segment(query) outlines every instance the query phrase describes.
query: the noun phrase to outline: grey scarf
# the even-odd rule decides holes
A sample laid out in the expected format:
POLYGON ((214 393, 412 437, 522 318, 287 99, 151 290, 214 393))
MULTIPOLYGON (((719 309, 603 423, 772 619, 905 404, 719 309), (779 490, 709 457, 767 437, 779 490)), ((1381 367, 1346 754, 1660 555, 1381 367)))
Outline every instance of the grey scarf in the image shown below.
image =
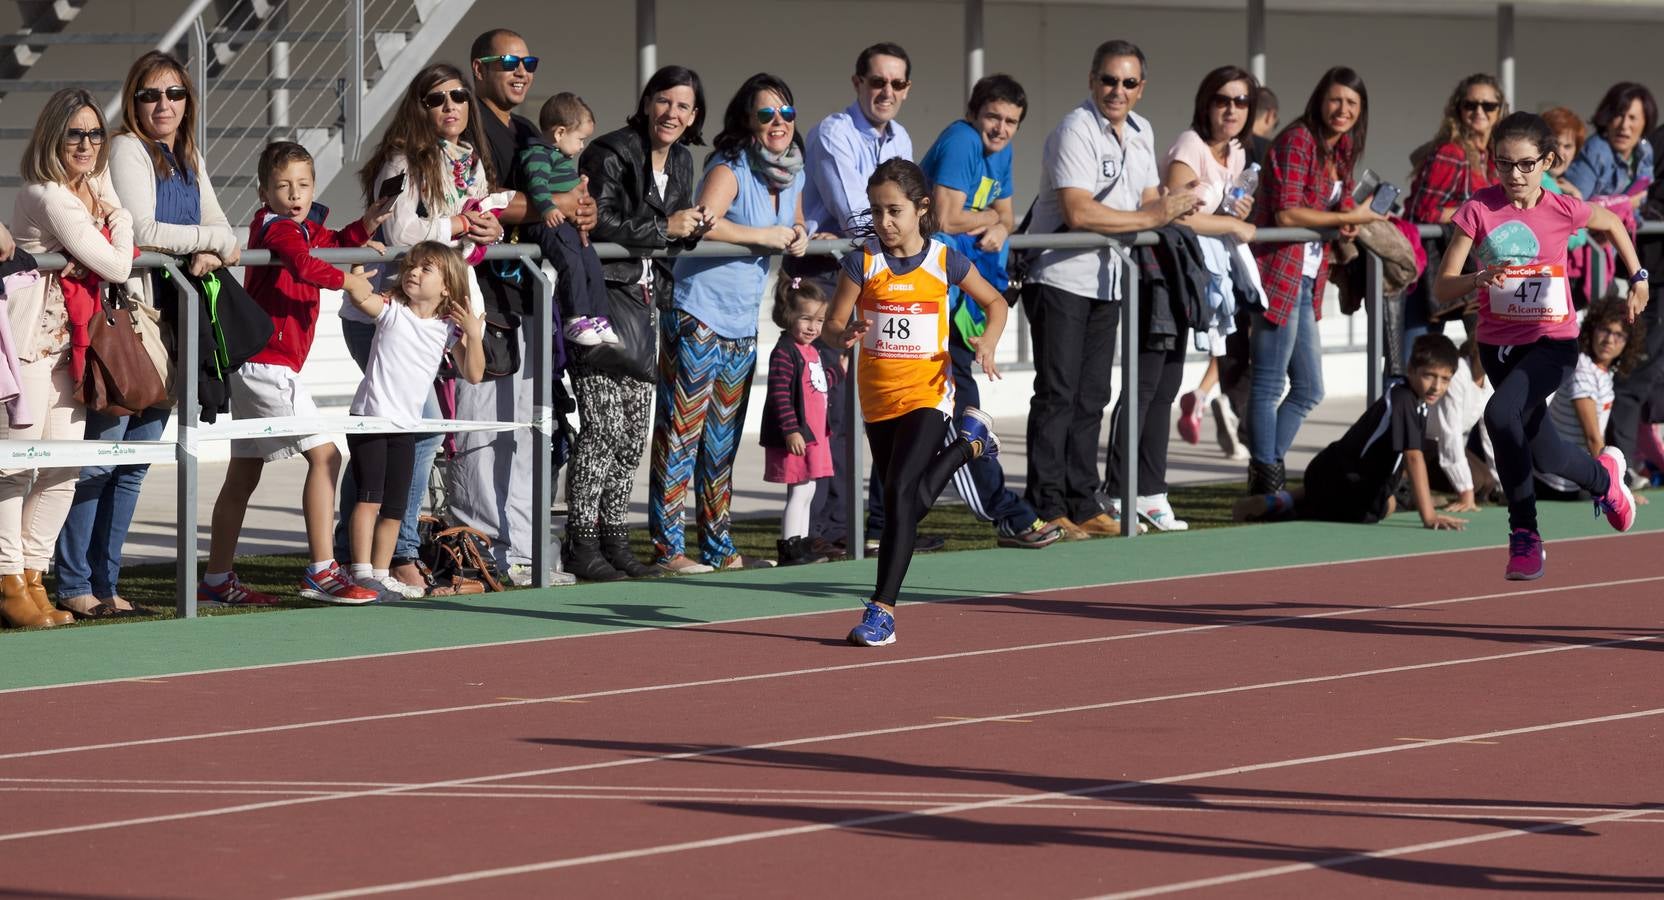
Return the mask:
POLYGON ((750 167, 759 173, 774 191, 779 192, 791 186, 804 167, 803 155, 794 142, 784 152, 776 154, 763 147, 754 139, 747 146, 746 151, 750 167))

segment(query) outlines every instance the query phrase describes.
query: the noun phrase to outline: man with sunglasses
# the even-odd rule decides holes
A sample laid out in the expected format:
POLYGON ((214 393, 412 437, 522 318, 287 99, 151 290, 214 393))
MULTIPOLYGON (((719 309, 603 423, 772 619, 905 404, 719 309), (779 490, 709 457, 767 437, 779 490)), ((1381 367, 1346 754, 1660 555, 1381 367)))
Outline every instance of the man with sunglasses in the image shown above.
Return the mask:
MULTIPOLYGON (((1103 413, 1110 400, 1112 364, 1123 286, 1120 258, 1108 250, 1044 250, 1032 264, 1023 302, 1033 333, 1035 383, 1027 430, 1029 452, 1026 499, 1069 539, 1120 534, 1120 526, 1099 501, 1098 442, 1103 413)), ((1041 186, 1033 211, 1031 234, 1074 231, 1113 235, 1161 227, 1196 210, 1200 202, 1192 191, 1163 192, 1150 122, 1133 112, 1146 84, 1146 58, 1131 42, 1111 40, 1097 47, 1089 74, 1089 99, 1067 114, 1045 143, 1041 186)))
MULTIPOLYGON (((481 156, 492 191, 515 190, 517 196, 500 217, 504 240, 535 244, 541 216, 525 199, 526 174, 517 163, 517 153, 543 138, 535 123, 512 112, 526 100, 540 62, 520 35, 505 28, 479 34, 470 48, 474 103, 469 114, 472 140, 481 156)), ((479 529, 492 539, 496 561, 516 584, 531 584, 532 515, 531 475, 533 458, 530 435, 524 428, 503 432, 468 432, 457 434, 457 451, 448 486, 451 509, 458 522, 479 529)), ((518 261, 484 262, 475 271, 486 303, 487 335, 506 335, 506 341, 494 342, 502 355, 487 347, 488 372, 520 360, 517 372, 485 378, 479 385, 457 383, 456 418, 502 420, 511 409, 515 421, 532 421, 533 367, 525 364, 530 355, 529 334, 520 321, 531 314, 533 283, 518 261)), ((555 195, 555 203, 575 226, 586 233, 594 225, 596 208, 583 182, 574 191, 555 195)), ((559 410, 565 397, 559 385, 560 343, 556 343, 555 404, 559 410)), ((571 583, 572 577, 556 570, 553 583, 571 583)), ((483 221, 470 225, 470 230, 490 227, 483 221)))

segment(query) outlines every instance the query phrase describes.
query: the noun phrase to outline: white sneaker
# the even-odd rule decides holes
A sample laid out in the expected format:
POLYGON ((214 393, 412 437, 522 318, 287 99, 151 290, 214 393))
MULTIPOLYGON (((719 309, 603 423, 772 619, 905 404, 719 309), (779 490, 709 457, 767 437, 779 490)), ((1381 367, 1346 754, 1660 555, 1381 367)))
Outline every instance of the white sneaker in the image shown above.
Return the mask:
MULTIPOLYGON (((1111 497, 1108 501, 1106 511, 1108 515, 1124 528, 1126 524, 1121 514, 1120 499, 1111 497)), ((1149 528, 1143 521, 1137 521, 1135 516, 1135 521, 1139 534, 1148 533, 1149 528)), ((1143 498, 1139 498, 1141 505, 1143 498)))
POLYGON ((1160 531, 1188 531, 1188 522, 1177 519, 1171 507, 1166 493, 1150 496, 1139 496, 1137 500, 1139 516, 1149 522, 1151 526, 1160 531))
MULTIPOLYGON (((513 564, 508 567, 506 575, 510 584, 519 587, 526 587, 532 584, 532 570, 530 564, 513 564)), ((558 570, 550 570, 550 586, 565 586, 575 584, 578 580, 573 574, 558 570)))
POLYGON ((610 321, 605 317, 592 317, 590 320, 593 332, 603 343, 615 345, 621 343, 620 339, 610 326, 610 321))
POLYGON ((364 585, 372 589, 381 589, 383 596, 383 602, 401 599, 415 599, 424 597, 427 593, 423 588, 407 584, 389 574, 373 581, 377 581, 378 585, 364 585))
POLYGON ((584 316, 567 320, 563 332, 566 340, 576 345, 589 347, 600 346, 604 340, 598 335, 591 319, 584 316))
POLYGON ((1221 394, 1214 397, 1210 404, 1215 419, 1217 438, 1222 451, 1226 457, 1232 460, 1244 461, 1250 458, 1249 450, 1238 438, 1239 420, 1228 397, 1221 394))

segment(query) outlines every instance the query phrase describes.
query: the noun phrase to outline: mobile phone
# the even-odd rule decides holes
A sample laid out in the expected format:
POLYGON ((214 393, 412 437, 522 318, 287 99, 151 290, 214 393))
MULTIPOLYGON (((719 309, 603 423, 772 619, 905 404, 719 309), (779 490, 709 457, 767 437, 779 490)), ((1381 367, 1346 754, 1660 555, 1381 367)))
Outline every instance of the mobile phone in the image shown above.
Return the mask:
POLYGON ((377 199, 384 199, 401 194, 404 189, 407 173, 401 172, 386 179, 379 185, 377 199))
POLYGON ((1378 214, 1385 215, 1392 209, 1401 191, 1396 185, 1383 182, 1377 187, 1369 207, 1378 214))

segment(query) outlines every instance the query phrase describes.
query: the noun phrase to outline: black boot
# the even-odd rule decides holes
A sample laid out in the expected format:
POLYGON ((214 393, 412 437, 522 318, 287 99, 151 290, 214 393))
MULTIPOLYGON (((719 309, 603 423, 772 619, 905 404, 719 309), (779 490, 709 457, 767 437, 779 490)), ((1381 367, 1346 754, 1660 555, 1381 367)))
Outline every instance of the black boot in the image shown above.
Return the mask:
POLYGON ((601 540, 597 527, 592 526, 570 526, 567 531, 566 544, 563 554, 565 570, 581 580, 591 582, 607 582, 621 580, 627 576, 609 564, 601 549, 601 540))
POLYGON ((600 547, 601 553, 606 562, 625 577, 634 578, 654 577, 660 574, 658 569, 641 563, 633 554, 629 545, 629 531, 627 526, 619 525, 601 525, 600 530, 600 547))
POLYGON ((1285 468, 1283 463, 1263 463, 1251 460, 1248 466, 1248 485, 1247 494, 1252 495, 1261 495, 1283 490, 1285 486, 1285 468))
POLYGON ((779 566, 789 566, 825 562, 828 558, 823 555, 817 555, 812 552, 808 538, 801 536, 777 541, 778 561, 779 566))

